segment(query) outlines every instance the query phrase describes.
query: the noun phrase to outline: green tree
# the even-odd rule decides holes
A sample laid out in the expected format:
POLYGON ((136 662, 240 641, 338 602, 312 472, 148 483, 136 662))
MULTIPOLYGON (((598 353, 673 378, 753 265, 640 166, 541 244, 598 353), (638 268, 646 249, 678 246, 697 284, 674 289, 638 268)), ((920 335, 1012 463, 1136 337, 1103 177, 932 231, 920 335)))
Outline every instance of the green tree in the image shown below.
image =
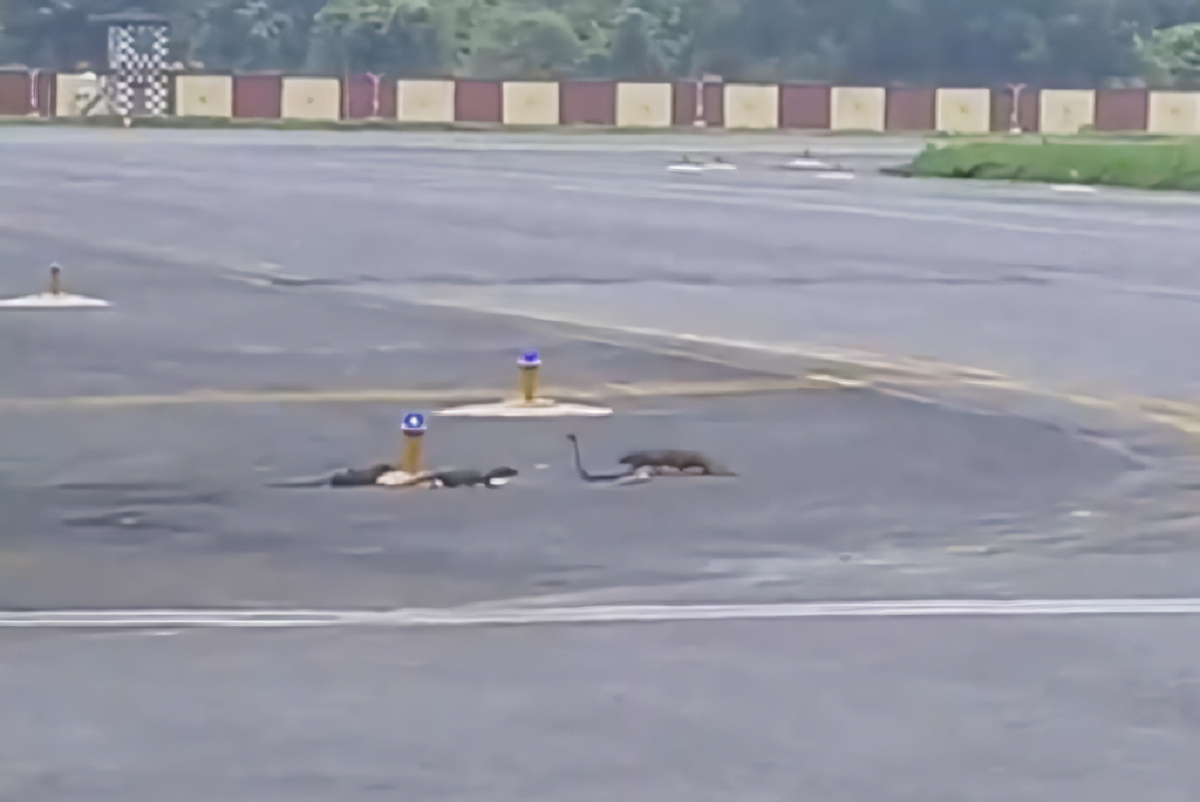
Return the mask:
POLYGON ((686 75, 692 71, 690 61, 694 36, 692 25, 695 19, 687 14, 687 4, 679 0, 626 0, 617 11, 611 50, 611 72, 619 77, 659 77, 669 75, 686 75))
POLYGON ((446 64, 428 0, 330 0, 316 16, 316 26, 309 64, 318 71, 391 73, 418 75, 441 72, 446 64))
POLYGON ((191 29, 187 49, 189 62, 210 69, 259 70, 285 69, 292 70, 300 68, 305 62, 314 24, 314 10, 310 6, 273 0, 213 0, 194 10, 189 21, 191 29))
POLYGON ((1171 86, 1190 88, 1200 88, 1200 23, 1188 23, 1153 32, 1149 39, 1136 38, 1137 51, 1144 60, 1151 80, 1171 86))
MULTIPOLYGON (((818 80, 847 82, 986 85, 1015 80, 1045 86, 1094 86, 1109 80, 1136 80, 1145 73, 1174 85, 1193 85, 1188 28, 1176 28, 1200 22, 1200 0, 746 0, 131 0, 172 20, 176 51, 182 59, 212 69, 302 69, 326 73, 370 71, 409 75, 445 73, 496 78, 585 75, 631 78, 693 78, 715 72, 730 80, 818 80)), ((104 63, 104 32, 86 21, 88 14, 123 10, 130 0, 0 0, 0 60, 18 60, 35 67, 66 69, 104 63)))

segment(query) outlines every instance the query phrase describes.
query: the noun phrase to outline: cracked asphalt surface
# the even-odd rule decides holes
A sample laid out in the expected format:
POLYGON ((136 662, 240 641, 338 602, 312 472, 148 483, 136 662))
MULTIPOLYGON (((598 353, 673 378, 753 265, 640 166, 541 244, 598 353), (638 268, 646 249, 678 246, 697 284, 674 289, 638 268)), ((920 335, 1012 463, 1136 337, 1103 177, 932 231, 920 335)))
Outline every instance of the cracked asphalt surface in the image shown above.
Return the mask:
MULTIPOLYGON (((427 137, 131 131, 0 131, 0 294, 35 291, 50 259, 64 263, 69 288, 117 302, 111 313, 0 316, 0 396, 27 398, 225 390, 484 389, 510 386, 514 353, 536 344, 552 384, 586 391, 614 383, 736 380, 805 370, 785 349, 799 343, 923 355, 1003 371, 1047 385, 1186 397, 1190 388, 1196 204, 1189 198, 1106 191, 1084 198, 1032 187, 915 183, 866 173, 914 143, 720 139, 741 169, 699 176, 668 175, 665 150, 490 150, 503 136, 456 137, 446 149, 427 137), (632 328, 741 340, 784 349, 751 367, 649 351, 617 330, 632 328), (790 146, 828 147, 864 173, 844 183, 774 169, 790 146), (609 343, 552 322, 558 318, 615 332, 609 343)), ((1148 423, 1008 398, 988 416, 864 390, 827 389, 726 398, 611 398, 618 415, 605 421, 502 424, 434 419, 428 446, 433 463, 515 464, 522 479, 501 491, 413 494, 265 490, 264 482, 393 456, 397 403, 271 403, 0 409, 0 606, 10 609, 201 606, 439 606, 540 595, 571 601, 758 601, 841 598, 1198 596, 1190 442, 1148 423), (571 475, 563 434, 576 429, 595 469, 648 442, 709 450, 740 472, 738 480, 663 480, 635 488, 590 488, 571 475)), ((1197 797, 1195 654, 1189 619, 728 622, 449 632, 6 633, 0 636, 0 798, 25 799, 522 799, 794 799, 800 793, 833 800, 1187 800, 1197 797)))

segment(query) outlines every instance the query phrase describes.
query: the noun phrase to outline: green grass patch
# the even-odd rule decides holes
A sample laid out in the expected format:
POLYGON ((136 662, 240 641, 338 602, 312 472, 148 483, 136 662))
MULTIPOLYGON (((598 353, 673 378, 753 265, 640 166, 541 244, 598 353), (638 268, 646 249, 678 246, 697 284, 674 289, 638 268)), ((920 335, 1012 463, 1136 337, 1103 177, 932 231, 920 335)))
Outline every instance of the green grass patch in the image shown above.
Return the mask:
POLYGON ((1121 186, 1147 189, 1200 191, 1200 139, 1171 137, 1083 137, 1021 137, 1006 141, 980 140, 929 146, 909 164, 889 171, 894 174, 923 177, 964 178, 1121 186))

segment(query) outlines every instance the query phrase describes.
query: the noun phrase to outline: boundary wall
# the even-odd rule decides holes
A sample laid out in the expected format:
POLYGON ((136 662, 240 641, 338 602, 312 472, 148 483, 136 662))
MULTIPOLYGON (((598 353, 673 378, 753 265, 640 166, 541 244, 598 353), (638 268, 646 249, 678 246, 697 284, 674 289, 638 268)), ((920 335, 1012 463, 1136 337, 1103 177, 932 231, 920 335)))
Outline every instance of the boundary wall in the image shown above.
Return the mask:
MULTIPOLYGON (((171 108, 174 115, 223 118, 331 121, 376 118, 410 123, 533 126, 604 126, 638 128, 702 127, 732 129, 783 129, 844 131, 982 133, 1011 130, 1014 98, 1007 89, 956 87, 895 87, 675 82, 563 81, 496 81, 461 79, 400 79, 363 75, 340 78, 268 74, 181 74, 173 77, 171 108)), ((1016 117, 1022 131, 1070 135, 1085 130, 1200 135, 1200 93, 1138 89, 1042 89, 1021 91, 1016 117)), ((82 76, 62 73, 0 71, 0 115, 77 116, 82 76)))

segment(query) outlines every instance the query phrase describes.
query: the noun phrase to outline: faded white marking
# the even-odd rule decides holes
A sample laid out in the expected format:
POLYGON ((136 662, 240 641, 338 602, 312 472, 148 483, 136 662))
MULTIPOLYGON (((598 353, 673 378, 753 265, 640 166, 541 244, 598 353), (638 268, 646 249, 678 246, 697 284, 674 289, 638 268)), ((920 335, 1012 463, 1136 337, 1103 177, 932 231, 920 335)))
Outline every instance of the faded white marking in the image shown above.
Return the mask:
POLYGON ((510 401, 495 403, 475 404, 436 410, 434 415, 452 417, 509 418, 599 417, 613 415, 612 408, 564 402, 538 398, 531 403, 520 401, 510 401))
POLYGON ((651 189, 636 190, 615 188, 598 185, 560 184, 552 188, 557 191, 584 193, 646 199, 653 199, 764 207, 784 211, 789 210, 821 212, 939 224, 954 224, 1019 232, 1104 238, 1121 237, 1121 233, 1110 231, 1067 229, 943 214, 925 213, 839 204, 818 203, 738 195, 720 192, 713 188, 703 194, 651 189))
POLYGON ((777 620, 852 618, 1175 615, 1200 615, 1200 598, 1161 599, 968 600, 940 600, 731 604, 630 604, 553 607, 491 607, 475 606, 445 609, 400 609, 391 611, 333 610, 98 610, 0 613, 0 627, 15 628, 170 628, 304 628, 338 626, 412 628, 423 627, 645 623, 664 622, 777 620))

